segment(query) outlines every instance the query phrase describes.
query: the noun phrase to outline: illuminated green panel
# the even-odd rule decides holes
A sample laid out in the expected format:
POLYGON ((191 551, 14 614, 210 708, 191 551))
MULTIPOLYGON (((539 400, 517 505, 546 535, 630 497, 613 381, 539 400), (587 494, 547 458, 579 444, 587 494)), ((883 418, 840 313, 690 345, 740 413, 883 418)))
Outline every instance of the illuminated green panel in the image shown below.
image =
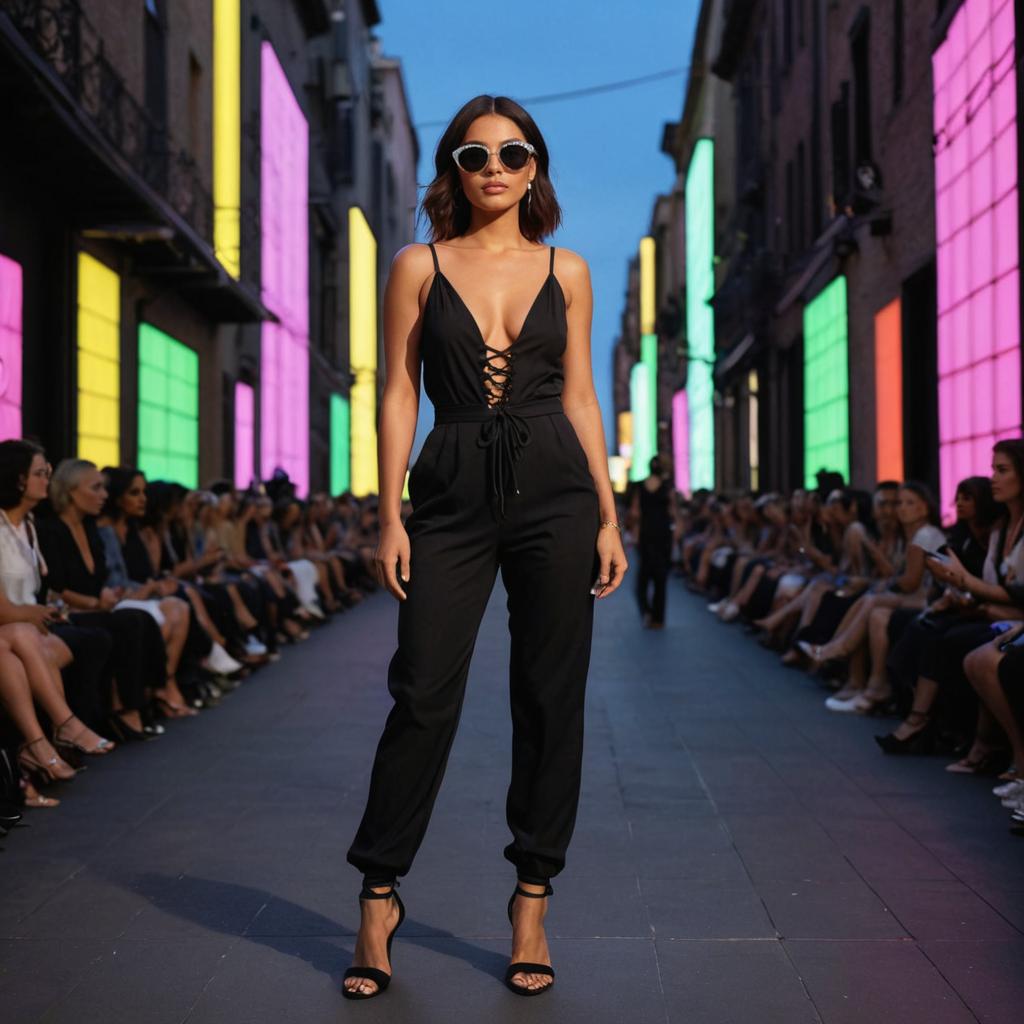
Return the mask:
POLYGON ((806 306, 804 312, 804 466, 806 487, 816 487, 815 474, 822 469, 837 471, 849 482, 848 336, 847 329, 847 294, 845 277, 840 276, 835 279, 806 306))
POLYGON ((713 361, 715 356, 714 315, 709 302, 714 292, 714 145, 710 138, 702 138, 696 142, 687 173, 685 200, 687 340, 689 351, 687 394, 690 426, 690 482, 694 489, 714 486, 714 462, 713 361))
POLYGON ((633 423, 634 427, 630 479, 635 481, 644 479, 650 474, 649 461, 656 452, 651 406, 653 402, 652 378, 649 367, 643 361, 633 364, 630 377, 630 397, 633 423))
POLYGON ((350 407, 347 398, 337 394, 332 394, 330 406, 330 458, 331 462, 330 483, 332 496, 337 496, 349 490, 350 486, 350 407))
POLYGON ((138 466, 148 478, 175 481, 187 487, 196 487, 198 483, 199 391, 199 362, 197 353, 152 325, 143 322, 139 328, 138 466))

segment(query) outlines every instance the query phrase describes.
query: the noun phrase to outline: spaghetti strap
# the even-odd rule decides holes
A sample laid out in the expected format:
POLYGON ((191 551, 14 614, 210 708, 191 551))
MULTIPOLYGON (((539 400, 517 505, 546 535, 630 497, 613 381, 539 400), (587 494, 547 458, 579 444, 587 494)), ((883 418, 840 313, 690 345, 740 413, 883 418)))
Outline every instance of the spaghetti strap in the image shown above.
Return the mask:
POLYGON ((432 242, 427 243, 432 253, 435 270, 435 272, 440 273, 440 269, 436 251, 432 242))
POLYGON ((551 246, 549 274, 553 274, 555 251, 555 246, 551 246))

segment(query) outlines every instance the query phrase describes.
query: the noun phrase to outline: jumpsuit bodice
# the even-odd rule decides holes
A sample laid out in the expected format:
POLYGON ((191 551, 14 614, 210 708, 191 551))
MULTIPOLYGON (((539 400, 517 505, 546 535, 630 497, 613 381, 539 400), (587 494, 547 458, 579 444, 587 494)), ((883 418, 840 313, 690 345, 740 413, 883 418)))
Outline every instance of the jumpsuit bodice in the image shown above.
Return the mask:
POLYGON ((488 345, 472 312, 441 269, 436 250, 430 242, 435 271, 423 310, 420 346, 425 391, 435 409, 435 424, 470 421, 481 423, 477 444, 488 450, 490 488, 504 515, 504 499, 507 493, 519 493, 516 464, 533 434, 529 421, 532 417, 562 413, 561 397, 564 377, 562 360, 567 342, 566 299, 554 271, 555 246, 550 247, 549 271, 530 308, 517 338, 504 350, 488 345))

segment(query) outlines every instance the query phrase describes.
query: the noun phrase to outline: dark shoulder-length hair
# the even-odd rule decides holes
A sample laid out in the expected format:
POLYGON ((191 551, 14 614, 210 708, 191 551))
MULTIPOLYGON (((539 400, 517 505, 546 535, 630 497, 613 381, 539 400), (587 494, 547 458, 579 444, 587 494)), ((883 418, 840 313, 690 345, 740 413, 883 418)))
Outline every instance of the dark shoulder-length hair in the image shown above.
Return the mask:
POLYGON ((975 502, 976 519, 978 526, 984 529, 989 529, 999 517, 1004 507, 995 501, 992 495, 991 479, 983 476, 974 476, 960 480, 956 491, 957 495, 963 494, 975 502))
POLYGON ((427 187, 422 203, 422 211, 430 222, 431 241, 438 242, 463 235, 468 229, 471 219, 471 206, 460 186, 459 171, 451 154, 462 142, 471 123, 481 116, 495 113, 516 122, 525 140, 535 147, 536 173, 530 189, 519 203, 519 226, 524 237, 533 242, 538 242, 555 231, 561 222, 561 212, 549 175, 549 153, 543 136, 529 113, 519 104, 508 97, 481 94, 468 101, 455 115, 440 138, 435 155, 435 177, 427 187))
POLYGON ((10 509, 19 505, 26 487, 31 465, 36 455, 46 456, 44 449, 32 442, 20 439, 10 439, 0 442, 0 508, 10 509))
POLYGON ((934 525, 941 525, 941 517, 939 503, 934 493, 925 483, 915 480, 908 480, 899 484, 899 488, 911 492, 926 505, 928 522, 934 525))

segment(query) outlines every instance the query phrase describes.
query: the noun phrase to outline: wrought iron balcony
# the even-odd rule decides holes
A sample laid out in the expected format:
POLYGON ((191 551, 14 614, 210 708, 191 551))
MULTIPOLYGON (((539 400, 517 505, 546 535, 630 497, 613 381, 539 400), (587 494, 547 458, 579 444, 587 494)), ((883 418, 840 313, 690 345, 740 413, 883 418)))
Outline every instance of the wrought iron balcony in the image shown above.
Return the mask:
POLYGON ((213 199, 202 183, 197 164, 186 150, 175 145, 165 126, 157 123, 129 90, 124 80, 104 54, 102 38, 86 17, 77 0, 0 0, 0 13, 5 14, 114 151, 206 241, 213 240, 213 199))

